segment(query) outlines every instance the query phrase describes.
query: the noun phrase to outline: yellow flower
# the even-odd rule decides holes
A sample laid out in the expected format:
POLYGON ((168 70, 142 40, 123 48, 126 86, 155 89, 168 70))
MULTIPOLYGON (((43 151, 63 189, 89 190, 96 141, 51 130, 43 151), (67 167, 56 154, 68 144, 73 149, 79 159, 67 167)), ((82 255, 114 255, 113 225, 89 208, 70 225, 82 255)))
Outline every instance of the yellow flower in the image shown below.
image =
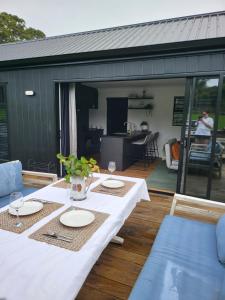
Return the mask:
POLYGON ((91 171, 94 172, 98 172, 99 174, 100 170, 99 166, 96 165, 92 167, 91 171))

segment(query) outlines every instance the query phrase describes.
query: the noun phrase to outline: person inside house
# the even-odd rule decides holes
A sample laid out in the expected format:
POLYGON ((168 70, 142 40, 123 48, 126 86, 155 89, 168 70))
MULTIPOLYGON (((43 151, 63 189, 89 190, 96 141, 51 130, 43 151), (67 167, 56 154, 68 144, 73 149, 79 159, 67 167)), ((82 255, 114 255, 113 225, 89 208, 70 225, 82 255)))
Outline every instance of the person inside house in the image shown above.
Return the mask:
POLYGON ((197 127, 195 133, 195 138, 196 138, 195 142, 199 144, 207 144, 210 142, 211 136, 211 131, 213 130, 214 122, 213 118, 209 117, 209 112, 207 111, 203 111, 201 116, 199 116, 199 118, 197 122, 196 123, 197 127))

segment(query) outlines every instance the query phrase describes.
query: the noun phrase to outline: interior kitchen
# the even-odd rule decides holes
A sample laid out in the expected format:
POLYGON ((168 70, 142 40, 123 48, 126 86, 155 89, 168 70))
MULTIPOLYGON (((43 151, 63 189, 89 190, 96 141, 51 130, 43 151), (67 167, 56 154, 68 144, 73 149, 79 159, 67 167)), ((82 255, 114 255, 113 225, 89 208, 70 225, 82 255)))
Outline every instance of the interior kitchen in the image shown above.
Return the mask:
MULTIPOLYGON (((89 109, 89 131, 96 135, 100 135, 100 146, 94 149, 98 148, 99 152, 101 167, 107 169, 107 161, 112 160, 117 161, 117 170, 125 170, 138 159, 142 159, 142 149, 148 135, 158 133, 157 141, 157 149, 158 153, 149 153, 163 158, 164 154, 164 146, 168 139, 175 138, 180 139, 181 131, 181 126, 177 125, 173 126, 174 97, 184 96, 185 83, 185 79, 170 79, 162 80, 146 80, 106 82, 84 83, 90 87, 97 89, 98 95, 98 106, 94 108, 89 109)), ((87 146, 92 143, 88 142, 87 146)))

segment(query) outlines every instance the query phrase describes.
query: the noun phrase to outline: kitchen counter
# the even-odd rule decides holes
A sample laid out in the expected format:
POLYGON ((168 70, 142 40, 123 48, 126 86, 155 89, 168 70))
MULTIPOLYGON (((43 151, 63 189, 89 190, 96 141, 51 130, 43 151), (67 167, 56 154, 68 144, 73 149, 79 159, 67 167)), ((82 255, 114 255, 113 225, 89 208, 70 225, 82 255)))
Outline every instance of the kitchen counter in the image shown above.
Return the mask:
POLYGON ((101 155, 100 164, 101 168, 106 169, 108 169, 108 165, 109 161, 115 161, 116 163, 116 170, 122 171, 123 170, 127 168, 135 162, 134 158, 135 156, 133 152, 134 150, 134 146, 133 148, 132 142, 145 138, 147 134, 150 134, 147 132, 136 132, 130 135, 129 134, 125 135, 121 133, 115 134, 108 136, 104 136, 102 137, 101 146, 101 155))

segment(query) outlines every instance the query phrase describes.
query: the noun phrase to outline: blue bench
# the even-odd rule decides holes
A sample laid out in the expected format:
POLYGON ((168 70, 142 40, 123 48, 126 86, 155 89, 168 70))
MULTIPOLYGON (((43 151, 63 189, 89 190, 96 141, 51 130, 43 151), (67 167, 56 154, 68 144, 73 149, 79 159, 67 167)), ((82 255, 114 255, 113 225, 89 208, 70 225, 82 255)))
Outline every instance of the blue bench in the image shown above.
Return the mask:
MULTIPOLYGON (((18 191, 22 192, 23 196, 26 196, 38 190, 38 188, 24 185, 24 177, 28 177, 28 176, 36 178, 37 183, 38 182, 46 185, 52 182, 57 180, 57 175, 55 174, 35 172, 26 171, 22 171, 22 165, 20 161, 13 161, 9 162, 0 164, 0 208, 8 204, 9 204, 10 196, 12 192, 18 191), (46 181, 46 177, 49 181, 46 181), (37 181, 38 177, 40 179, 37 181)), ((35 181, 28 180, 30 186, 35 181)))
POLYGON ((161 225, 150 254, 137 280, 128 300, 215 300, 220 300, 225 299, 225 215, 218 229, 218 225, 210 224, 174 216, 166 216, 161 225), (219 251, 223 251, 222 264, 219 260, 220 258, 218 255, 219 251), (218 245, 218 238, 220 238, 220 245, 218 245))

